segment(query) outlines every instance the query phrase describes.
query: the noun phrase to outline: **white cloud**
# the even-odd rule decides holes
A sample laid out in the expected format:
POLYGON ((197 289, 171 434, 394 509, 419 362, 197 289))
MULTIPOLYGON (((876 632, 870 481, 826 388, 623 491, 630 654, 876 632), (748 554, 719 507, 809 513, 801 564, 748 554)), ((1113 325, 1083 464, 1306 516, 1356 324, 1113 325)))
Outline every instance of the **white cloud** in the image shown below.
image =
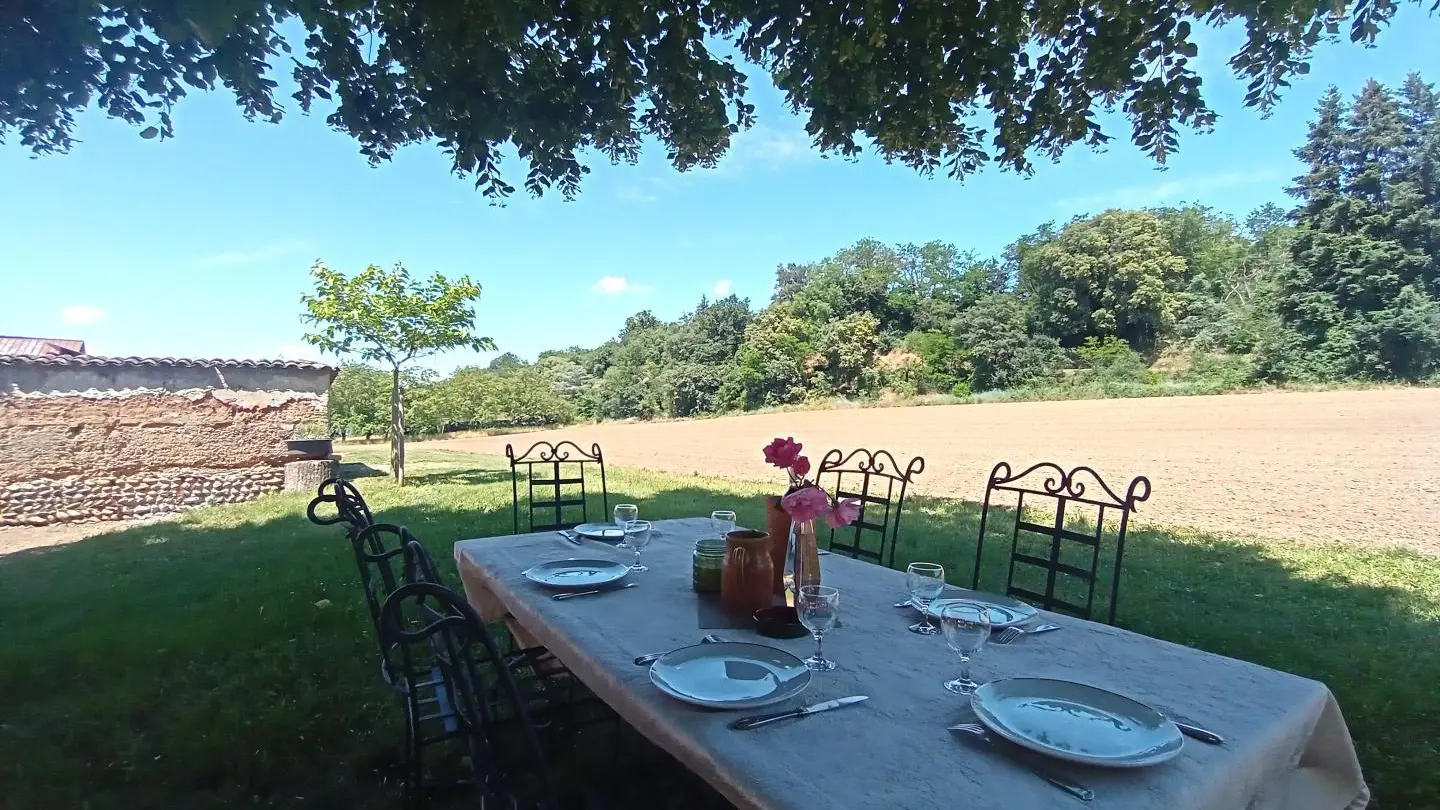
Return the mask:
POLYGON ((1059 199, 1056 203, 1058 208, 1090 210, 1117 207, 1143 207, 1192 198, 1201 193, 1248 185, 1275 181, 1281 177, 1281 173, 1273 169, 1259 169, 1248 171, 1237 171, 1169 180, 1152 185, 1120 187, 1093 194, 1059 199))
POLYGON ((781 130, 765 126, 758 126, 737 135, 732 144, 731 154, 727 162, 741 168, 756 165, 772 168, 820 157, 819 152, 814 148, 808 135, 801 130, 781 130))
POLYGON ((714 169, 693 169, 677 176, 678 179, 697 179, 707 177, 731 178, 754 171, 772 171, 806 162, 820 160, 824 157, 814 146, 811 139, 797 123, 793 129, 780 129, 763 125, 759 125, 735 135, 727 152, 718 162, 714 169))
POLYGON ((606 295, 618 295, 622 294, 643 295, 650 293, 653 289, 651 285, 636 283, 624 277, 612 276, 607 275, 600 278, 592 287, 593 291, 606 295))
POLYGON ((732 288, 732 284, 731 280, 725 279, 716 282, 712 288, 712 293, 718 297, 723 297, 729 295, 732 288))
POLYGON ((104 320, 107 315, 106 311, 99 307, 88 305, 71 305, 63 308, 60 312, 60 318, 63 323, 74 325, 94 324, 104 320))
POLYGON ((192 263, 197 267, 229 267, 253 264, 293 255, 309 249, 309 242, 291 239, 281 241, 247 250, 221 252, 200 257, 192 263))
POLYGON ((616 191, 616 196, 622 200, 634 202, 653 202, 659 199, 658 194, 636 185, 627 184, 619 187, 616 191))
POLYGON ((786 130, 760 125, 735 135, 728 150, 713 168, 695 167, 683 172, 661 169, 658 174, 633 176, 612 190, 616 198, 631 203, 650 203, 682 193, 688 185, 715 179, 732 181, 753 171, 773 171, 784 167, 824 158, 797 122, 792 129, 786 130))
POLYGON ((628 280, 622 277, 610 276, 604 276, 595 283, 593 289, 598 292, 609 295, 621 294, 630 290, 631 286, 628 280))

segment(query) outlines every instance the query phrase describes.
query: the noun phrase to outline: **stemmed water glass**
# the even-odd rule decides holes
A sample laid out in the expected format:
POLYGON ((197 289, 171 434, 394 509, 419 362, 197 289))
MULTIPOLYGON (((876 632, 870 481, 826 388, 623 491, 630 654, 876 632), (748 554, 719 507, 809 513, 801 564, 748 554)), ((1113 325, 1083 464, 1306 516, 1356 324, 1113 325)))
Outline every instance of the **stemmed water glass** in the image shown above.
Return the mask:
POLYGON ((634 551, 634 561, 629 570, 633 572, 644 572, 650 570, 641 563, 641 553, 651 540, 651 522, 644 520, 630 520, 624 527, 627 547, 634 551))
POLYGON ((736 520, 736 513, 728 510, 717 510, 712 512, 710 517, 712 529, 720 539, 724 539, 727 535, 735 530, 736 520))
POLYGON ((822 647, 824 634, 835 625, 838 618, 839 598, 838 588, 821 585, 804 585, 799 588, 796 608, 801 623, 810 630, 816 642, 816 653, 804 661, 807 668, 814 671, 832 671, 837 665, 824 657, 822 647))
POLYGON ((617 527, 621 530, 622 534, 620 546, 624 546, 626 541, 625 534, 625 530, 628 524, 638 518, 638 506, 631 504, 618 504, 614 507, 613 514, 613 520, 617 527))
POLYGON ((980 686, 970 677, 970 660, 984 647, 991 633, 991 626, 988 607, 977 603, 958 600, 943 605, 940 611, 940 620, 947 646, 960 657, 960 677, 943 682, 944 688, 956 694, 969 695, 980 686))
POLYGON ((938 630, 932 623, 928 608, 930 602, 939 597, 943 590, 945 582, 945 574, 943 566, 934 563, 922 562, 913 562, 907 568, 906 574, 908 591, 913 601, 922 614, 923 620, 915 623, 908 628, 910 632, 925 635, 934 635, 938 630))

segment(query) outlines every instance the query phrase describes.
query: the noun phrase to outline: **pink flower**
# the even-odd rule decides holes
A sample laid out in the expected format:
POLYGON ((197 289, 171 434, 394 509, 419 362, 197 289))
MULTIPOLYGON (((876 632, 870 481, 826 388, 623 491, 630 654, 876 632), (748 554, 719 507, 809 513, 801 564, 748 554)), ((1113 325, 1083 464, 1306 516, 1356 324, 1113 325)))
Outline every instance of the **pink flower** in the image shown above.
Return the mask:
POLYGON ((794 521, 801 522, 813 521, 827 514, 829 510, 829 497, 816 486, 806 486, 784 496, 781 501, 781 505, 784 510, 794 521))
POLYGON ((783 439, 778 437, 763 449, 765 460, 769 463, 779 468, 784 469, 791 467, 802 449, 802 444, 795 442, 791 436, 783 439))
POLYGON ((834 507, 824 516, 828 526, 833 529, 848 525, 858 519, 860 511, 860 506, 858 501, 854 499, 846 499, 836 503, 834 507))
POLYGON ((791 472, 797 477, 802 478, 807 475, 811 468, 811 464, 807 457, 799 454, 795 458, 790 468, 791 472))

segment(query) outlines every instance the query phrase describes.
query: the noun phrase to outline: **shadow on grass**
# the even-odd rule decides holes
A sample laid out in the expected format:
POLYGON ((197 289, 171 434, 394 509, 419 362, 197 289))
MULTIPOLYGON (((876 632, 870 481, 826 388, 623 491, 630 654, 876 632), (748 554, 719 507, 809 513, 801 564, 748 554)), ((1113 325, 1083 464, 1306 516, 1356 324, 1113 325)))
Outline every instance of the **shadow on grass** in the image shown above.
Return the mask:
MULTIPOLYGON (((511 476, 508 469, 478 469, 474 468, 450 469, 428 469, 440 465, 426 464, 420 466, 422 471, 413 472, 407 467, 406 481, 408 485, 462 484, 474 486, 510 482, 511 476)), ((372 463, 361 461, 354 461, 337 464, 337 476, 354 480, 376 477, 389 477, 389 471, 372 463)))
POLYGON ((342 461, 336 465, 336 476, 352 480, 375 477, 384 477, 388 475, 387 471, 379 467, 363 462, 346 462, 342 461))
POLYGON ((407 476, 407 484, 412 483, 420 485, 439 484, 455 484, 475 486, 502 483, 508 486, 511 480, 511 476, 508 470, 455 470, 457 471, 430 472, 407 476))
MULTIPOLYGON (((398 704, 376 675, 375 646, 348 544, 338 529, 308 524, 302 496, 276 496, 259 502, 193 513, 175 522, 142 526, 30 555, 0 558, 0 615, 7 619, 6 644, 0 650, 0 690, 8 705, 0 734, 0 760, 12 764, 0 801, 7 810, 86 806, 97 809, 143 807, 390 807, 397 794, 380 788, 376 768, 394 758, 401 738, 398 704)), ((1339 696, 1379 807, 1422 806, 1440 795, 1440 693, 1440 648, 1435 644, 1440 562, 1405 554, 1269 547, 1177 532, 1137 529, 1128 540, 1119 623, 1139 632, 1322 680, 1339 696)), ((448 470, 411 476, 415 486, 361 485, 382 520, 406 524, 430 547, 454 584, 451 544, 458 539, 509 534, 512 517, 507 472, 448 470)), ((704 515, 716 508, 735 508, 742 524, 763 525, 762 488, 616 470, 609 502, 636 501, 647 519, 704 515)), ((918 559, 939 561, 968 580, 979 516, 975 503, 917 497, 907 504, 895 565, 918 559)), ((1002 588, 1008 537, 1001 528, 987 548, 982 586, 1002 588)))

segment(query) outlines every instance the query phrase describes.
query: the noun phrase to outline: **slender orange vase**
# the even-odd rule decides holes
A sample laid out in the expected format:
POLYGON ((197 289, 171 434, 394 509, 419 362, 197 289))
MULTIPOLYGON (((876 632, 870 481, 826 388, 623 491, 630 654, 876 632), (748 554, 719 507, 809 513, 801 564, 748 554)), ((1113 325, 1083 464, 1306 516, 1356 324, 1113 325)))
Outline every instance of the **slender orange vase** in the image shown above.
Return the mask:
POLYGON ((821 584, 821 572, 818 551, 818 542, 813 521, 794 523, 794 586, 797 591, 801 586, 821 584))

